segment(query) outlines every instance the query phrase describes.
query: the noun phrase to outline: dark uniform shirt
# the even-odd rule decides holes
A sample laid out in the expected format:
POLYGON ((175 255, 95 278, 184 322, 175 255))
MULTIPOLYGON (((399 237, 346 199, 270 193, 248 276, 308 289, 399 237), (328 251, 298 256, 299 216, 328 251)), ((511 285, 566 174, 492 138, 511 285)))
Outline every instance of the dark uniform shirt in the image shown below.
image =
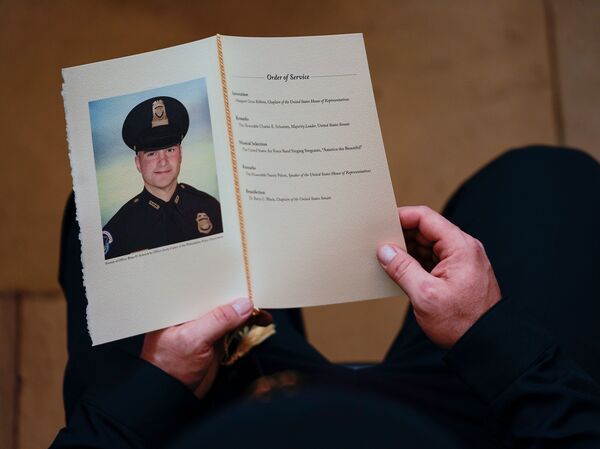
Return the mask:
MULTIPOLYGON (((256 448, 357 447, 440 449, 460 448, 583 449, 600 448, 600 389, 589 374, 568 358, 553 339, 537 324, 520 315, 519 302, 505 298, 484 315, 443 357, 448 370, 439 380, 429 371, 410 372, 410 364, 393 366, 388 372, 363 370, 341 376, 331 368, 322 372, 326 382, 344 389, 329 394, 323 389, 311 392, 309 384, 278 394, 205 416, 210 407, 207 397, 199 402, 190 389, 157 367, 135 356, 105 346, 104 353, 94 348, 82 365, 102 373, 89 387, 67 419, 67 427, 60 432, 50 449, 87 448, 109 449, 116 448, 256 448), (469 391, 476 393, 476 407, 482 419, 465 419, 474 405, 469 391), (469 389, 459 394, 451 387, 457 375, 469 389), (253 435, 260 428, 267 437, 253 435), (359 390, 361 380, 368 382, 359 390)), ((291 366, 297 363, 294 351, 282 352, 253 359, 265 372, 273 361, 291 366)), ((268 355, 272 339, 254 350, 268 355)), ((291 342, 281 332, 271 338, 291 342)))
POLYGON ((145 189, 138 195, 126 203, 110 220, 103 229, 104 250, 106 259, 117 257, 135 252, 164 246, 180 242, 192 240, 221 233, 223 229, 219 202, 213 197, 186 184, 179 183, 169 202, 166 202, 158 198, 145 189))

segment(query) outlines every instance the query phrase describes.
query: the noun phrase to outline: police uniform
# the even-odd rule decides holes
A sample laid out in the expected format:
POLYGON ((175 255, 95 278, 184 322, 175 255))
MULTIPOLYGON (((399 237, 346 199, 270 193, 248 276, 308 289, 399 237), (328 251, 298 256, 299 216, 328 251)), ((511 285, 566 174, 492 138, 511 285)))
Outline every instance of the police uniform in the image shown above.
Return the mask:
POLYGON ((223 232, 219 202, 211 196, 184 183, 179 183, 170 201, 166 202, 154 196, 145 189, 138 195, 129 201, 112 217, 103 230, 106 260, 112 258, 147 249, 155 248, 217 234, 223 232))
MULTIPOLYGON (((127 202, 109 221, 103 229, 104 250, 106 259, 117 257, 136 252, 209 236, 223 232, 220 207, 219 202, 210 195, 184 183, 178 183, 175 191, 169 201, 165 201, 151 194, 146 188, 139 194, 127 202)), ((133 108, 127 116, 123 124, 122 135, 124 142, 134 151, 158 151, 181 143, 189 128, 189 116, 184 104, 171 97, 155 97, 144 101, 133 108)))

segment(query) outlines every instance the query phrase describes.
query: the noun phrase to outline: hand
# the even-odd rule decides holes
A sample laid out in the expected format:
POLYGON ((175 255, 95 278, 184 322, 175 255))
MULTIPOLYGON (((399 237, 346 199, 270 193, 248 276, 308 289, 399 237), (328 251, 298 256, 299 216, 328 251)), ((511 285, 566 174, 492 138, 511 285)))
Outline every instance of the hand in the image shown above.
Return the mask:
POLYGON ((453 346, 482 315, 501 299, 501 294, 499 286, 482 244, 437 213, 423 205, 416 207, 402 207, 398 209, 400 220, 406 233, 408 253, 396 245, 388 244, 379 247, 377 255, 381 264, 390 277, 406 292, 412 304, 417 323, 431 340, 439 346, 447 348, 453 346))
POLYGON ((250 318, 253 308, 252 302, 246 298, 241 298, 229 304, 218 307, 200 318, 183 324, 152 332, 146 334, 140 357, 153 364, 180 381, 193 391, 198 398, 202 398, 212 386, 218 370, 221 353, 214 345, 229 332, 239 327, 250 318))

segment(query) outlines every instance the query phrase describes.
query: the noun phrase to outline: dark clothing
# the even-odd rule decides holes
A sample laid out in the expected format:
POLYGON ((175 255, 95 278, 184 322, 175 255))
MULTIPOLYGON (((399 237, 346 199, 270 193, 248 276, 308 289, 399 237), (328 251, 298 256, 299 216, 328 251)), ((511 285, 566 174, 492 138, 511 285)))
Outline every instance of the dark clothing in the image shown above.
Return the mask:
POLYGON ((179 183, 170 201, 166 202, 153 195, 145 189, 138 195, 126 203, 109 221, 103 229, 103 235, 106 259, 117 257, 135 252, 164 246, 205 237, 223 232, 223 228, 219 201, 211 196, 188 185, 179 183))
POLYGON ((381 365, 355 370, 332 364, 307 343, 293 310, 273 310, 278 332, 231 368, 222 370, 210 394, 199 402, 183 385, 160 370, 136 357, 143 337, 135 337, 90 349, 85 327, 85 298, 81 284, 78 231, 70 204, 65 222, 60 276, 68 300, 69 322, 69 364, 65 379, 66 426, 54 441, 54 448, 79 447, 333 447, 480 448, 505 447, 532 448, 600 448, 600 327, 595 324, 600 314, 600 300, 597 289, 600 217, 600 165, 580 151, 541 147, 509 152, 487 166, 462 186, 444 210, 447 217, 483 242, 505 297, 487 313, 447 352, 428 341, 409 311, 404 326, 381 365), (269 401, 243 402, 233 406, 222 405, 239 398, 254 379, 290 369, 300 374, 302 383, 292 390, 273 394, 269 401))

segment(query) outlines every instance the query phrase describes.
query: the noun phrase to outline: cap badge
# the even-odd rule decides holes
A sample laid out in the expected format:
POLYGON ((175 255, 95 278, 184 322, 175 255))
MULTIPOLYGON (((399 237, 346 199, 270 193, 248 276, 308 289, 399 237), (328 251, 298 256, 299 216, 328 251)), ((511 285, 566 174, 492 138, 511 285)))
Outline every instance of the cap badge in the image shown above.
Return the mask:
POLYGON ((152 121, 152 128, 170 124, 168 119, 164 102, 162 99, 153 101, 152 106, 152 114, 153 112, 152 121))
POLYGON ((209 216, 205 213, 203 212, 199 212, 198 214, 197 212, 196 220, 198 228, 199 233, 204 234, 208 234, 212 231, 213 227, 213 225, 211 221, 209 216))

